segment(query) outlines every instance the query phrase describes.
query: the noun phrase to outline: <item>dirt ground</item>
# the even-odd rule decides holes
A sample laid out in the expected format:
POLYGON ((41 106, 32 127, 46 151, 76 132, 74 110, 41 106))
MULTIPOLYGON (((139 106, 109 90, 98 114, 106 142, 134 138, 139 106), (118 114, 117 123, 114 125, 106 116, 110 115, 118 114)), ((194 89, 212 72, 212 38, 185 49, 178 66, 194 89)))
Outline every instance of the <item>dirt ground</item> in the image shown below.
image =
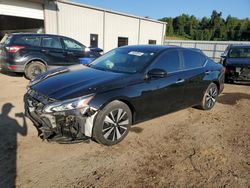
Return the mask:
POLYGON ((50 144, 43 142, 37 137, 37 133, 31 122, 23 116, 23 106, 22 97, 25 92, 28 81, 20 76, 12 76, 0 74, 0 106, 2 110, 0 118, 0 187, 44 187, 250 187, 250 86, 242 85, 226 85, 223 94, 219 97, 216 106, 210 111, 203 111, 191 108, 157 118, 134 126, 128 136, 118 145, 111 147, 102 146, 94 142, 69 145, 50 144))

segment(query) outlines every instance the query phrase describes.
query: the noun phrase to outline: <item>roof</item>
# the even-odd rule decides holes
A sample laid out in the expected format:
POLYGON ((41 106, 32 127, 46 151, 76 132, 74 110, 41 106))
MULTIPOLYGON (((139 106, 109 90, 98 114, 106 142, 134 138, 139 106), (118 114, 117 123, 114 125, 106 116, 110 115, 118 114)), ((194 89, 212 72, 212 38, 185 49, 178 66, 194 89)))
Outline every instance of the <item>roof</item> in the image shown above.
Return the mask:
POLYGON ((133 50, 138 51, 152 51, 156 52, 172 48, 182 48, 180 47, 168 45, 129 45, 127 46, 119 47, 121 48, 133 50))
POLYGON ((27 36, 50 36, 61 37, 70 38, 62 35, 51 34, 39 33, 25 33, 19 32, 21 33, 11 33, 8 35, 12 35, 27 36))
POLYGON ((42 34, 38 33, 10 33, 9 35, 17 36, 26 37, 30 37, 28 36, 35 37, 39 36, 44 37, 61 37, 73 40, 81 44, 82 44, 82 43, 72 38, 65 36, 61 35, 49 34, 40 33, 42 34))
POLYGON ((234 48, 250 48, 250 44, 233 44, 229 47, 234 48))
POLYGON ((109 9, 105 9, 97 7, 84 4, 80 3, 73 2, 69 1, 61 0, 56 0, 59 2, 71 5, 83 7, 96 10, 106 12, 115 14, 125 16, 139 19, 153 22, 163 24, 167 24, 167 22, 163 22, 156 20, 148 18, 137 16, 129 14, 119 12, 110 10, 109 9))

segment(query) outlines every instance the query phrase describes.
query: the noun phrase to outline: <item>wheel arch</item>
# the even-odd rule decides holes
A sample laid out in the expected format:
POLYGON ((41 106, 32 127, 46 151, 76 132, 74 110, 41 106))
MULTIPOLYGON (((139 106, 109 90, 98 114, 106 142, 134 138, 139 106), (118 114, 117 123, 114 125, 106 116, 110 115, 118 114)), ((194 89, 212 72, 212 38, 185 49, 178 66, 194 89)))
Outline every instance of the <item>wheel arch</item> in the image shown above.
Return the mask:
POLYGON ((29 59, 25 64, 25 69, 26 69, 28 65, 34 61, 38 61, 44 64, 46 67, 47 69, 48 65, 47 62, 42 59, 38 58, 32 58, 34 59, 29 59))
POLYGON ((135 119, 136 113, 135 108, 129 100, 123 99, 117 99, 117 100, 122 102, 126 104, 129 108, 131 110, 132 118, 132 125, 135 121, 135 119))
POLYGON ((122 97, 117 97, 119 98, 114 98, 107 101, 103 104, 102 104, 98 110, 101 110, 110 103, 114 101, 119 101, 124 103, 128 106, 131 111, 132 117, 132 125, 135 121, 136 113, 136 111, 134 106, 129 99, 122 97))
POLYGON ((212 83, 216 84, 218 91, 220 91, 220 85, 218 81, 213 81, 212 83))

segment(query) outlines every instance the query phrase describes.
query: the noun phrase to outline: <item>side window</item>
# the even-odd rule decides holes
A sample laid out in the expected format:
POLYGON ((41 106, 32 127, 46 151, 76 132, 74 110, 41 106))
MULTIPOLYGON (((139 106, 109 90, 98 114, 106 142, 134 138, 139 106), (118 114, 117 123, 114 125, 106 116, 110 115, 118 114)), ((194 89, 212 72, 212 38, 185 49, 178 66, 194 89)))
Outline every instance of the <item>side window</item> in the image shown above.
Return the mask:
POLYGON ((40 46, 40 37, 34 36, 16 36, 15 38, 14 36, 14 40, 13 43, 23 45, 36 46, 40 46))
POLYGON ((153 64, 152 68, 157 68, 162 69, 168 72, 173 72, 181 70, 181 64, 178 51, 176 50, 172 50, 170 51, 169 51, 164 54, 157 60, 155 64, 153 64))
POLYGON ((64 42, 65 49, 69 50, 73 50, 82 51, 83 50, 81 45, 70 39, 63 39, 63 44, 64 42))
POLYGON ((42 47, 53 48, 61 49, 62 47, 61 43, 59 39, 60 38, 54 37, 43 37, 42 39, 42 43, 41 45, 42 47))
POLYGON ((189 69, 198 68, 203 66, 206 60, 205 56, 197 52, 189 50, 182 50, 183 57, 184 61, 184 65, 185 69, 189 69))
POLYGON ((40 37, 23 37, 24 43, 31 46, 40 46, 40 37))

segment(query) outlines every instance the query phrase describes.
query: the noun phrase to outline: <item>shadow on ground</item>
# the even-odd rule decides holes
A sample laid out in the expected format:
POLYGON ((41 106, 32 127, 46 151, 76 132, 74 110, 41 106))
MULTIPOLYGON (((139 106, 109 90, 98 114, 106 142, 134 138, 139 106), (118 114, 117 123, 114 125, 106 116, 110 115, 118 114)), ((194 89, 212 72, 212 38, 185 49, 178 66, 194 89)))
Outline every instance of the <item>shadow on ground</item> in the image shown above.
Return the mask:
POLYGON ((235 105, 238 103, 236 102, 243 99, 247 99, 250 100, 250 95, 245 93, 240 93, 236 92, 238 93, 224 93, 218 97, 217 101, 222 104, 231 105, 235 105))
POLYGON ((2 69, 1 71, 0 69, 0 73, 11 77, 22 77, 25 75, 22 73, 9 72, 7 71, 2 69))
POLYGON ((25 117, 23 113, 16 113, 15 116, 23 119, 23 126, 19 125, 16 119, 10 117, 9 114, 14 106, 10 103, 7 103, 2 106, 2 112, 0 115, 0 187, 8 187, 12 188, 15 187, 16 171, 16 162, 17 156, 16 158, 17 150, 17 134, 24 136, 28 135, 27 134, 27 125, 25 117))
POLYGON ((140 133, 144 130, 143 129, 139 127, 134 126, 132 127, 131 127, 130 131, 136 133, 140 133))

